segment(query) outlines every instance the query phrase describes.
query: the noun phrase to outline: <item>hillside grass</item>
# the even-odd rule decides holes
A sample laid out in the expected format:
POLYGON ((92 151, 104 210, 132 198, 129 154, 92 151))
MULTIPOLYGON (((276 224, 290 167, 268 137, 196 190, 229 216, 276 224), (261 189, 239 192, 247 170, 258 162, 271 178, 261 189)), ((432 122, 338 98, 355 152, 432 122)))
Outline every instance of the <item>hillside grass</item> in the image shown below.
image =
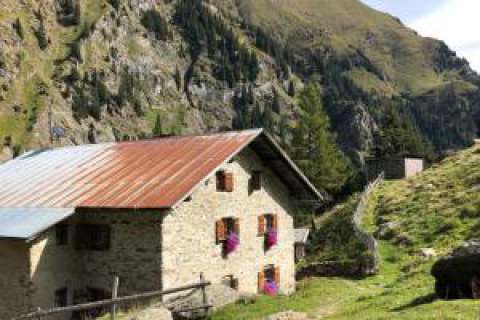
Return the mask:
POLYGON ((341 55, 352 53, 352 47, 360 49, 390 80, 383 81, 372 75, 368 75, 365 70, 356 67, 350 76, 361 87, 368 90, 373 89, 388 96, 406 90, 416 94, 435 88, 450 80, 445 78, 445 75, 435 73, 431 67, 432 58, 427 52, 433 40, 423 38, 390 15, 371 9, 358 0, 278 0, 273 7, 270 0, 246 0, 239 5, 241 14, 250 22, 274 33, 277 37, 290 44, 294 48, 311 50, 326 46, 331 48, 341 55))
MULTIPOLYGON (((380 223, 395 222, 397 226, 391 240, 383 240, 379 241, 381 259, 380 270, 377 275, 364 279, 322 278, 310 279, 299 283, 297 292, 292 297, 260 297, 255 304, 247 305, 237 304, 225 307, 210 318, 216 320, 236 319, 240 320, 261 319, 266 315, 287 310, 293 310, 307 313, 314 319, 369 319, 438 319, 480 319, 480 302, 472 300, 442 301, 436 298, 434 292, 434 279, 429 273, 434 260, 421 257, 419 253, 421 248, 434 248, 440 255, 448 252, 466 240, 480 237, 480 144, 476 146, 446 159, 439 164, 434 166, 418 177, 406 180, 384 182, 374 193, 368 206, 367 214, 363 222, 366 229, 373 231, 377 230, 380 223), (398 244, 398 236, 408 237, 410 243, 398 244)), ((345 246, 337 243, 338 251, 345 250, 345 246)), ((343 208, 349 208, 348 202, 343 208)))

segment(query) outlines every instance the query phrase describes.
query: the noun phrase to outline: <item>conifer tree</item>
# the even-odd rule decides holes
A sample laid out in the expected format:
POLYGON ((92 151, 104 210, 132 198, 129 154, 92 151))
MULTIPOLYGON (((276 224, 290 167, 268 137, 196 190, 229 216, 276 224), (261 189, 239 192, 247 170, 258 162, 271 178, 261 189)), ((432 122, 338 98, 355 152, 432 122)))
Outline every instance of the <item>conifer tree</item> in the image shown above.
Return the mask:
POLYGON ((313 84, 309 84, 301 93, 299 99, 299 105, 303 111, 300 116, 297 126, 292 130, 292 154, 295 161, 317 187, 335 194, 339 191, 346 182, 350 174, 350 170, 345 157, 336 145, 334 136, 330 131, 330 120, 323 108, 319 85, 313 84))
POLYGON ((415 156, 424 157, 428 159, 433 157, 433 146, 422 137, 417 128, 414 127, 411 121, 407 116, 400 113, 396 106, 392 105, 388 105, 385 109, 383 118, 381 122, 382 130, 374 135, 374 141, 375 145, 374 150, 374 156, 387 158, 409 156, 415 156))
POLYGON ((158 113, 156 117, 156 119, 154 127, 152 131, 152 134, 154 137, 158 137, 162 135, 163 134, 163 130, 162 125, 160 113, 158 113))
POLYGON ((288 93, 288 94, 290 97, 294 97, 296 92, 295 91, 295 85, 293 81, 291 79, 289 82, 288 93))
POLYGON ((43 19, 40 19, 40 23, 38 29, 34 32, 36 36, 38 43, 39 46, 41 50, 45 50, 48 46, 48 38, 46 30, 43 19))
POLYGON ((177 88, 177 90, 181 91, 182 80, 182 76, 178 67, 178 65, 177 64, 174 77, 177 88))
POLYGON ((17 18, 13 25, 19 37, 23 40, 24 40, 24 31, 22 23, 20 19, 20 18, 17 17, 17 18))
POLYGON ((274 88, 273 93, 272 109, 275 113, 279 114, 281 110, 281 106, 279 94, 277 90, 275 89, 274 88))

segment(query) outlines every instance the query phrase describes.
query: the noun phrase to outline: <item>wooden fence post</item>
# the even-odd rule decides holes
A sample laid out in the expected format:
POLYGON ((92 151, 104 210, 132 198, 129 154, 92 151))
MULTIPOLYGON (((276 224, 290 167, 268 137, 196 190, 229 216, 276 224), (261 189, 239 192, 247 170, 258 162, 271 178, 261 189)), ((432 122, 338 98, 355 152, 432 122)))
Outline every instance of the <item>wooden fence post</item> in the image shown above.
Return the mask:
MULTIPOLYGON (((116 276, 114 278, 112 289, 112 299, 116 299, 118 294, 119 278, 120 277, 116 276)), ((116 304, 112 304, 111 306, 110 317, 111 320, 115 320, 116 306, 116 304)))
POLYGON ((205 282, 204 275, 203 273, 200 273, 200 282, 203 284, 201 288, 202 292, 203 305, 205 306, 205 315, 207 315, 209 310, 208 306, 207 308, 208 302, 208 300, 207 295, 205 282))

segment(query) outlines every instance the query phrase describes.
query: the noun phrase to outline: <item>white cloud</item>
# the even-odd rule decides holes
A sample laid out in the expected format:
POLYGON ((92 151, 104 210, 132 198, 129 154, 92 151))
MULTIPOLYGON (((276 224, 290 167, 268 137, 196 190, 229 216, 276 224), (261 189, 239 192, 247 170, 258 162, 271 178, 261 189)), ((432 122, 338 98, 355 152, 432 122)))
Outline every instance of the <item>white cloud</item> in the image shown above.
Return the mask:
POLYGON ((429 13, 407 24, 424 36, 432 37, 443 40, 461 56, 467 58, 470 62, 473 68, 480 72, 480 32, 480 20, 479 16, 480 10, 480 0, 448 0, 448 1, 429 13))

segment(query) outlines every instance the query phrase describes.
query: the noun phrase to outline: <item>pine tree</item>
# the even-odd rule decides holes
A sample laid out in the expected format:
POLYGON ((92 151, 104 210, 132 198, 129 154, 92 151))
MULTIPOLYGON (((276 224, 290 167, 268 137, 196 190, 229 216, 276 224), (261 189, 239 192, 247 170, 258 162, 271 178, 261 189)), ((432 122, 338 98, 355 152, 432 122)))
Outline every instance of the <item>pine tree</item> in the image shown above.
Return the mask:
POLYGON ((350 174, 350 170, 345 157, 336 145, 334 137, 330 131, 330 121, 328 116, 324 110, 320 93, 320 88, 315 84, 309 84, 301 93, 299 99, 299 105, 303 111, 300 116, 297 126, 292 130, 292 155, 298 165, 318 188, 336 194, 346 182, 350 174))
POLYGON ((273 94, 272 109, 275 113, 279 114, 281 110, 281 106, 279 94, 277 90, 275 89, 274 88, 273 94))
POLYGON ((412 123, 411 119, 406 115, 399 112, 397 106, 393 105, 389 105, 385 108, 382 121, 381 122, 381 131, 376 133, 374 136, 374 155, 377 157, 389 158, 409 156, 417 156, 429 159, 433 157, 433 148, 430 143, 423 138, 416 127, 412 123))
POLYGON ((293 80, 291 80, 289 81, 288 94, 290 97, 294 97, 296 92, 295 88, 295 84, 294 84, 293 80))
POLYGON ((177 88, 177 90, 179 90, 180 92, 182 85, 182 76, 178 67, 178 65, 177 64, 174 77, 177 88))
POLYGON ((24 31, 22 23, 20 19, 21 18, 17 18, 13 25, 16 32, 21 39, 24 40, 24 31))
POLYGON ((110 0, 110 3, 114 9, 118 10, 120 6, 121 2, 121 0, 110 0))
POLYGON ((155 137, 157 137, 162 136, 163 132, 162 124, 161 119, 161 117, 159 113, 158 113, 156 117, 156 119, 154 127, 152 131, 152 135, 155 137))
POLYGON ((45 50, 48 46, 48 38, 45 26, 42 18, 40 21, 39 28, 34 32, 36 36, 38 43, 39 46, 41 50, 45 50))

